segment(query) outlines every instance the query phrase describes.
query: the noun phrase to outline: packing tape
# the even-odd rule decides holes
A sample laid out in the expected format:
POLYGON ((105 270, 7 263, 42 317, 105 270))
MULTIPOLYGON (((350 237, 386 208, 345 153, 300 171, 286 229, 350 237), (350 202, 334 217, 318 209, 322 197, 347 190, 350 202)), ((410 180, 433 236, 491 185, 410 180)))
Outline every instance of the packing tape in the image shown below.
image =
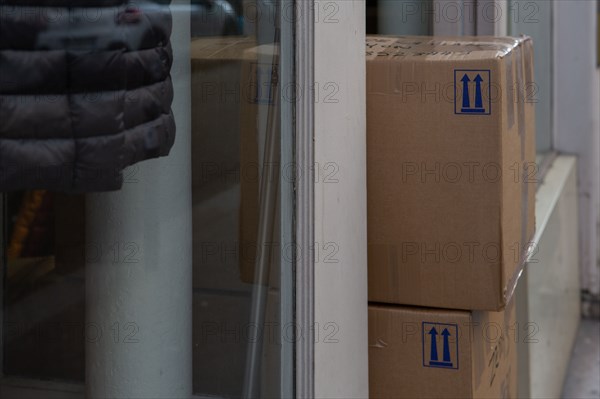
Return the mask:
MULTIPOLYGON (((525 69, 523 53, 523 45, 516 48, 516 64, 519 69, 517 75, 517 86, 518 94, 517 99, 518 113, 519 135, 521 139, 521 167, 522 173, 521 177, 522 181, 521 222, 521 253, 525 253, 528 245, 527 228, 528 223, 529 203, 528 204, 529 196, 528 171, 526 163, 526 133, 525 104, 526 98, 525 94, 524 79, 525 69)), ((527 260, 521 258, 519 268, 527 260)))
POLYGON ((506 304, 510 301, 513 295, 526 263, 533 249, 529 241, 532 237, 527 236, 529 213, 529 165, 527 165, 526 152, 527 141, 526 138, 526 126, 525 109, 527 102, 524 80, 526 84, 533 82, 533 62, 531 58, 532 49, 530 39, 525 39, 522 44, 515 49, 515 62, 517 70, 516 75, 517 79, 516 83, 517 95, 515 98, 517 105, 518 130, 521 141, 521 199, 521 233, 520 252, 521 256, 514 275, 507 285, 507 290, 504 295, 506 304), (525 49, 527 54, 524 56, 525 49))
POLYGON ((513 68, 513 58, 511 53, 506 58, 506 97, 507 119, 507 126, 510 131, 514 125, 515 120, 514 113, 514 105, 515 107, 514 98, 514 87, 515 85, 513 68))
POLYGON ((398 38, 397 37, 367 37, 366 44, 367 50, 366 55, 368 60, 380 57, 427 56, 436 55, 463 54, 481 52, 495 52, 497 57, 505 56, 518 46, 518 40, 509 39, 499 43, 499 37, 492 41, 477 38, 473 37, 468 40, 444 39, 445 38, 436 39, 432 38, 406 37, 398 38))
MULTIPOLYGON (((533 83, 533 48, 531 40, 527 40, 523 43, 526 51, 525 54, 525 71, 526 75, 525 80, 525 89, 529 88, 533 83)), ((526 101, 526 103, 529 103, 533 105, 533 102, 526 101)))
POLYGON ((524 58, 522 52, 522 46, 518 46, 515 53, 517 73, 516 72, 517 81, 516 88, 517 94, 516 98, 518 114, 518 123, 519 135, 521 138, 521 157, 522 161, 525 161, 525 112, 525 103, 524 80, 524 58))

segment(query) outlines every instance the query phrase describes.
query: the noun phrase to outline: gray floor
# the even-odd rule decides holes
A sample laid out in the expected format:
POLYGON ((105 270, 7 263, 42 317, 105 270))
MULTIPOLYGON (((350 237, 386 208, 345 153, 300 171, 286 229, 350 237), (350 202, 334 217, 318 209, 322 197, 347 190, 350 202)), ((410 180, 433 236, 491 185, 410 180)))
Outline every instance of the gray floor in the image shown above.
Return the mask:
MULTIPOLYGON (((562 397, 566 399, 600 399, 600 320, 582 320, 578 333, 576 345, 574 349, 562 397)), ((64 384, 59 386, 49 382, 40 382, 32 386, 31 381, 24 383, 17 381, 5 381, 6 385, 0 384, 0 398, 23 399, 65 399, 69 398, 78 399, 83 397, 83 386, 67 386, 67 391, 64 384)))
POLYGON ((563 392, 563 398, 568 399, 600 399, 600 320, 582 320, 578 333, 577 338, 563 392))

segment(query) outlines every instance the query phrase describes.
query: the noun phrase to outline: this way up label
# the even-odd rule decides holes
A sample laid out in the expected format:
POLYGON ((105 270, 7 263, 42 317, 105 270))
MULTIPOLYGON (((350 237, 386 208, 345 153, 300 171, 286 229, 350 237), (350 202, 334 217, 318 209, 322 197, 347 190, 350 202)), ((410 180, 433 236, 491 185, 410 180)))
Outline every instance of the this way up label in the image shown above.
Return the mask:
POLYGON ((458 69, 454 71, 454 89, 455 99, 454 104, 455 110, 455 114, 484 115, 491 115, 491 99, 490 95, 491 83, 491 70, 476 70, 458 69))
POLYGON ((449 324, 429 322, 423 322, 422 327, 423 361, 423 366, 441 368, 458 369, 458 326, 455 324, 449 324))

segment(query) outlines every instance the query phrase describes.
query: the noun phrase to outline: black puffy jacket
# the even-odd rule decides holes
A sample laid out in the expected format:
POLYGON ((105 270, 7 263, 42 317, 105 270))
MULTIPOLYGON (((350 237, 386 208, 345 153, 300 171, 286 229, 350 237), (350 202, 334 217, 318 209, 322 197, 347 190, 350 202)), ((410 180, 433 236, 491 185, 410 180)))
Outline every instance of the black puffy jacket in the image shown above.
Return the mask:
POLYGON ((172 60, 170 37, 172 24, 168 1, 137 0, 134 5, 124 0, 0 0, 0 192, 24 189, 45 189, 73 192, 107 191, 119 189, 122 184, 122 169, 142 160, 168 155, 175 139, 175 126, 171 107, 173 91, 170 75, 172 60))

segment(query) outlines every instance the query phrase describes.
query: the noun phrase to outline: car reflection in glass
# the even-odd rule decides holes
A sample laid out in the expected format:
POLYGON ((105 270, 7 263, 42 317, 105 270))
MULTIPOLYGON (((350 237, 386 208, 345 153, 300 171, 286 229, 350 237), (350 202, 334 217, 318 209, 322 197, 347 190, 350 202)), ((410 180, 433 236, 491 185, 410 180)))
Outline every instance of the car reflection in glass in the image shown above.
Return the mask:
POLYGON ((225 0, 194 0, 188 5, 173 5, 169 6, 156 1, 141 1, 128 3, 124 6, 115 8, 114 12, 106 12, 106 8, 101 9, 90 7, 58 10, 52 17, 45 18, 44 28, 37 37, 36 49, 43 50, 63 49, 67 48, 71 50, 92 50, 121 49, 134 50, 144 48, 144 43, 151 38, 153 34, 149 20, 155 18, 168 18, 168 10, 172 13, 189 13, 191 21, 191 37, 234 35, 240 34, 241 30, 238 23, 239 19, 230 3, 225 0))

